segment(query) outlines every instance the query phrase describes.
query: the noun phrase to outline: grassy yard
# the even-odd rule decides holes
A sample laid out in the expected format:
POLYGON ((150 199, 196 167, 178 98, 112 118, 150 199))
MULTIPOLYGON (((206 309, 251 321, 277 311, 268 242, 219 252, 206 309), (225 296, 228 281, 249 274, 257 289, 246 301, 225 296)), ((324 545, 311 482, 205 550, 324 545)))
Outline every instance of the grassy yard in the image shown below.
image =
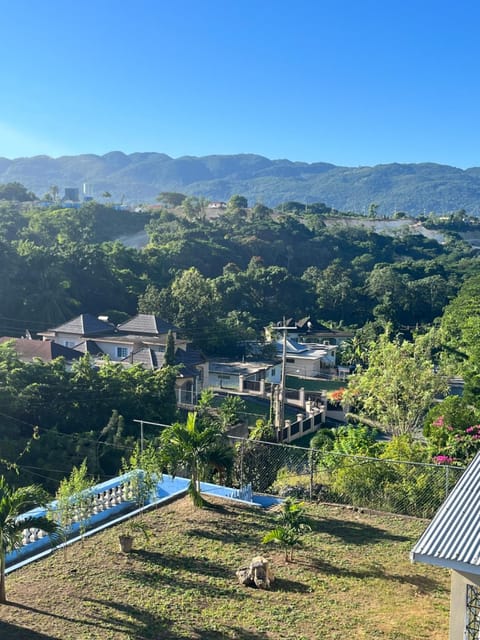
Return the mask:
POLYGON ((312 378, 305 378, 286 375, 286 386, 290 389, 298 389, 303 387, 307 391, 313 391, 320 392, 324 390, 333 391, 346 386, 348 382, 340 380, 331 380, 312 378))
POLYGON ((286 564, 280 549, 260 545, 261 536, 273 526, 275 514, 212 499, 208 509, 197 510, 184 498, 144 515, 154 532, 150 541, 138 540, 137 550, 126 556, 118 551, 117 532, 114 527, 70 547, 66 559, 62 551, 7 576, 8 605, 0 606, 0 639, 5 640, 80 640, 84 639, 119 640, 145 639, 170 640, 202 639, 207 640, 334 640, 339 639, 446 640, 450 581, 447 571, 409 563, 409 550, 425 526, 425 522, 393 516, 359 513, 345 508, 323 505, 307 507, 312 529, 303 548, 297 551, 293 563, 286 564), (271 559, 276 579, 270 592, 241 587, 237 582, 234 571, 260 552, 271 559))

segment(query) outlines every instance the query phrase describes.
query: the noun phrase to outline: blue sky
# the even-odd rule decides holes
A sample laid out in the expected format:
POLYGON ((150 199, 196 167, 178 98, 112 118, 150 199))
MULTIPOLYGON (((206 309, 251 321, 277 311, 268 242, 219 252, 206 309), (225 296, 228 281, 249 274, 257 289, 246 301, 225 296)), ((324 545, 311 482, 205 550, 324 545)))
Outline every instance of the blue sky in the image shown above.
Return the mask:
POLYGON ((87 153, 154 151, 177 157, 184 155, 256 153, 269 157, 352 166, 397 162, 436 162, 461 167, 480 166, 479 70, 480 66, 480 2, 459 0, 253 0, 0 0, 0 78, 2 93, 0 104, 0 156, 11 158, 43 154, 54 156, 87 153))

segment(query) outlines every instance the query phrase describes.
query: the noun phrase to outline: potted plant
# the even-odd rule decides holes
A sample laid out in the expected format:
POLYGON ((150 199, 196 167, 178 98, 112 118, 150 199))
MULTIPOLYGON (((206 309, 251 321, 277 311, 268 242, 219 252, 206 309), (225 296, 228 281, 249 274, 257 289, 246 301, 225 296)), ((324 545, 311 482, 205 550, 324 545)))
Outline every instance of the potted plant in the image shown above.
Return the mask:
POLYGON ((124 553, 129 553, 133 547, 134 537, 136 533, 141 533, 147 542, 150 539, 151 531, 144 522, 136 519, 128 519, 119 534, 119 542, 120 550, 124 553))

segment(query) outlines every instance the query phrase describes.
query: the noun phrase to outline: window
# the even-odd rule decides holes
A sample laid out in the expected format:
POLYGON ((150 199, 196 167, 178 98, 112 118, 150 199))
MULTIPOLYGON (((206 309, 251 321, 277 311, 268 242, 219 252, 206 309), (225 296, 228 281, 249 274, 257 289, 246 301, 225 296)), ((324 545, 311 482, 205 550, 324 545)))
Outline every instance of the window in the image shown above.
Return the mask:
POLYGON ((69 340, 65 340, 63 344, 64 344, 65 347, 72 348, 76 345, 75 344, 73 341, 69 340))
POLYGON ((295 359, 293 358, 286 358, 286 362, 289 363, 295 363, 295 359))
POLYGON ((126 358, 128 355, 128 348, 126 347, 117 347, 117 357, 120 358, 126 358))
POLYGON ((478 588, 473 585, 467 585, 466 596, 467 601, 466 605, 467 612, 467 616, 465 632, 465 640, 477 640, 480 635, 480 593, 478 588))

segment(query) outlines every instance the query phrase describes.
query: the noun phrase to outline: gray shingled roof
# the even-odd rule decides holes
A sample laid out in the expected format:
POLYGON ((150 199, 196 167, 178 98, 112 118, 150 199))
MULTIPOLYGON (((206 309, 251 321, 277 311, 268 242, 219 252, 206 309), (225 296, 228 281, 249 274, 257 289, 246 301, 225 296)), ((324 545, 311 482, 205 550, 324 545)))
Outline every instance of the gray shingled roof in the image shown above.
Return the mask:
MULTIPOLYGON (((138 350, 123 359, 122 362, 132 364, 140 364, 147 369, 152 369, 161 368, 164 364, 164 353, 146 347, 138 350)), ((193 357, 193 353, 189 356, 185 350, 178 348, 175 353, 175 361, 179 368, 179 377, 197 377, 199 372, 194 365, 204 361, 199 359, 199 352, 195 351, 196 357, 193 357)))
POLYGON ((94 340, 87 339, 74 346, 74 350, 78 351, 84 354, 88 353, 92 356, 100 356, 105 355, 105 353, 94 340))
POLYGON ((163 363, 163 353, 159 353, 149 348, 142 348, 123 359, 122 362, 133 364, 140 364, 145 368, 150 370, 160 368, 163 363))
POLYGON ((102 320, 90 314, 86 313, 87 314, 82 314, 71 320, 50 330, 59 333, 69 333, 81 336, 91 336, 113 332, 115 328, 113 324, 102 320))
POLYGON ((178 328, 171 324, 152 314, 138 314, 137 316, 118 326, 118 330, 122 332, 128 333, 152 335, 165 334, 170 330, 174 332, 178 332, 178 328))
POLYGON ((476 574, 480 574, 480 452, 465 471, 411 552, 411 560, 476 574))

